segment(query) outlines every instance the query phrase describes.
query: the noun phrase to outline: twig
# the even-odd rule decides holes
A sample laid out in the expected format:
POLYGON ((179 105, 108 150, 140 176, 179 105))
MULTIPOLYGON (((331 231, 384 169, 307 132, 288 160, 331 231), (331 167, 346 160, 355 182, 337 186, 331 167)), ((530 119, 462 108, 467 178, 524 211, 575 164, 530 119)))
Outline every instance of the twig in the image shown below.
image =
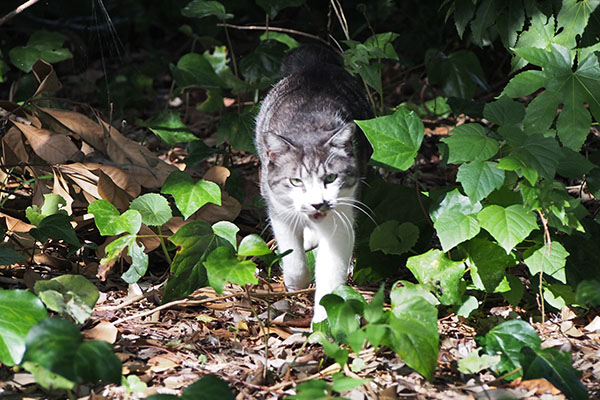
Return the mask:
POLYGON ((5 15, 4 17, 0 18, 0 26, 2 25, 29 7, 33 5, 39 1, 40 0, 29 0, 19 6, 14 10, 5 15))
POLYGON ((243 26, 224 23, 220 23, 216 25, 219 26, 224 27, 241 30, 246 30, 273 31, 287 33, 307 37, 312 39, 317 40, 329 46, 331 45, 322 38, 318 36, 303 32, 292 29, 275 27, 271 26, 268 27, 264 26, 254 26, 256 25, 248 26, 243 26))
POLYGON ((24 118, 18 116, 7 110, 3 108, 0 108, 0 117, 16 122, 28 125, 31 125, 31 121, 28 120, 24 118))

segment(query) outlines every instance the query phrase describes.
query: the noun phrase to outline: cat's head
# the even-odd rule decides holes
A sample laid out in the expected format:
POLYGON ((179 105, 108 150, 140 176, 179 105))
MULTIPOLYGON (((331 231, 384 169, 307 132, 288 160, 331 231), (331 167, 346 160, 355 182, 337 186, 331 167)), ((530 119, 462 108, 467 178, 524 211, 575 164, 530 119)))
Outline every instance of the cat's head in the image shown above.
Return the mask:
POLYGON ((353 138, 356 125, 352 122, 336 129, 302 135, 298 134, 288 137, 268 131, 263 137, 263 168, 265 161, 267 170, 266 183, 270 187, 271 201, 283 207, 283 211, 294 211, 304 214, 315 221, 321 220, 333 209, 343 203, 347 203, 349 197, 353 197, 359 182, 359 171, 353 151, 353 138))

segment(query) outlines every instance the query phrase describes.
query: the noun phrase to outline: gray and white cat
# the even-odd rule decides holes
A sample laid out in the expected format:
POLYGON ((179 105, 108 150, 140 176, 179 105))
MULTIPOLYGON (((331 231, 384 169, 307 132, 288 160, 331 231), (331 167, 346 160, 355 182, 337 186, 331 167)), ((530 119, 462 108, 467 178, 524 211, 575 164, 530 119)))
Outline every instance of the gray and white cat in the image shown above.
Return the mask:
POLYGON ((371 148, 363 134, 352 120, 372 118, 372 111, 361 88, 350 74, 345 71, 340 57, 325 47, 310 45, 292 50, 285 58, 282 67, 283 79, 276 84, 263 101, 256 123, 256 146, 261 164, 260 188, 267 205, 268 215, 280 252, 294 250, 282 259, 284 282, 289 291, 308 287, 312 278, 306 264, 305 251, 317 246, 315 273, 316 286, 313 322, 318 322, 326 318, 326 310, 318 304, 322 297, 346 282, 354 244, 354 212, 362 206, 357 199, 360 181, 364 174, 371 148))

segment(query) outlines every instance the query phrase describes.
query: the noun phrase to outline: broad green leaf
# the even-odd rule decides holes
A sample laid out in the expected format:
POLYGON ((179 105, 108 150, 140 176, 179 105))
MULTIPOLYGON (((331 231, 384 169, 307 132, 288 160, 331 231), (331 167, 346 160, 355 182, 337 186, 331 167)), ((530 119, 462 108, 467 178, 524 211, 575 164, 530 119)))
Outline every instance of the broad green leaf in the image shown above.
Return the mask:
POLYGON ((363 385, 372 380, 370 379, 365 379, 355 378, 347 376, 340 372, 332 376, 333 381, 332 388, 335 392, 342 393, 363 385))
POLYGON ((251 260, 243 261, 239 261, 230 247, 218 247, 210 253, 204 262, 205 267, 209 284, 214 288, 217 293, 222 293, 226 282, 242 285, 259 283, 255 275, 256 265, 251 260))
MULTIPOLYGON (((44 203, 40 210, 36 205, 27 207, 26 211, 26 215, 30 222, 34 225, 39 226, 42 220, 47 216, 59 213, 61 206, 66 206, 66 201, 60 195, 49 193, 44 195, 44 203)), ((66 211, 61 211, 64 213, 66 211)))
MULTIPOLYGON (((528 28, 520 34, 516 46, 519 47, 527 47, 548 48, 554 39, 555 20, 553 16, 548 17, 541 12, 535 12, 531 17, 531 21, 528 28)), ((527 61, 517 55, 516 54, 511 63, 512 66, 511 71, 513 72, 518 70, 527 65, 527 61)))
POLYGON ((152 132, 158 136, 168 145, 172 147, 178 143, 196 141, 201 140, 193 134, 181 120, 180 114, 177 111, 167 110, 159 113, 143 123, 139 123, 139 125, 149 128, 152 132))
POLYGON ((521 205, 516 204, 505 208, 497 205, 490 205, 479 212, 478 217, 482 228, 489 232, 499 244, 503 247, 508 255, 514 247, 525 239, 533 230, 538 228, 537 222, 534 214, 528 211, 521 205))
POLYGON ((284 55, 288 48, 287 45, 275 40, 261 41, 254 51, 244 57, 239 63, 240 71, 247 80, 255 80, 265 78, 275 79, 281 76, 279 70, 284 55))
POLYGON ((505 3, 506 9, 498 17, 495 22, 495 26, 499 33, 505 48, 509 49, 515 46, 517 40, 519 35, 523 29, 525 21, 525 10, 521 0, 509 0, 500 3, 505 3))
POLYGON ((142 217, 142 221, 145 225, 152 226, 161 226, 167 222, 172 218, 171 210, 167 200, 164 197, 157 193, 147 193, 132 200, 130 204, 130 209, 138 211, 142 217))
POLYGON ((332 335, 335 338, 336 342, 345 342, 346 337, 360 328, 360 317, 358 313, 359 306, 352 300, 347 301, 338 295, 334 294, 328 294, 323 297, 320 302, 320 305, 324 306, 327 312, 327 322, 332 335))
POLYGON ((52 372, 36 363, 26 361, 22 363, 23 369, 31 373, 35 380, 36 384, 47 390, 72 390, 76 385, 76 383, 59 375, 52 372))
POLYGON ((10 248, 0 247, 0 266, 9 266, 16 263, 26 260, 28 258, 23 254, 19 253, 14 250, 10 248))
POLYGON ((216 74, 208 60, 203 55, 196 53, 188 53, 180 58, 176 66, 171 64, 170 68, 177 85, 181 89, 196 87, 207 89, 215 89, 223 87, 223 83, 220 77, 216 74))
POLYGON ((496 167, 501 169, 521 171, 531 185, 535 185, 539 177, 549 180, 553 180, 562 155, 561 148, 555 139, 551 137, 544 137, 536 135, 530 136, 521 136, 518 142, 511 143, 514 147, 507 157, 502 158, 496 167))
POLYGON ((369 304, 365 306, 363 315, 367 323, 373 324, 380 321, 384 315, 383 304, 384 306, 384 284, 382 284, 380 288, 371 300, 369 304))
POLYGON ((555 283, 549 284, 545 283, 543 287, 543 295, 544 301, 557 310, 560 310, 569 305, 576 303, 576 294, 574 289, 571 285, 559 283, 555 283))
POLYGON ((589 17, 600 3, 598 0, 586 0, 582 1, 574 0, 564 0, 557 18, 557 31, 561 31, 555 37, 553 41, 570 49, 575 48, 577 43, 576 42, 577 37, 582 35, 586 26, 587 26, 589 17))
POLYGON ((119 237, 108 244, 105 248, 105 257, 99 262, 103 265, 109 263, 109 262, 118 258, 125 248, 134 244, 136 240, 136 234, 130 234, 119 237))
POLYGON ((227 141, 233 148, 250 153, 256 153, 254 142, 254 130, 256 115, 258 111, 258 107, 247 107, 241 114, 235 113, 229 113, 222 116, 219 121, 217 129, 217 146, 227 141))
POLYGON ((439 289, 435 291, 442 294, 439 297, 440 302, 445 305, 460 304, 462 293, 465 289, 461 287, 461 282, 465 267, 463 263, 450 260, 441 250, 433 249, 421 255, 411 257, 407 260, 406 265, 416 278, 418 282, 424 285, 430 284, 439 289))
MULTIPOLYGON (((183 226, 173 235, 168 239, 179 248, 171 264, 171 271, 172 275, 167 282, 162 301, 163 304, 174 299, 186 296, 190 294, 195 290, 208 284, 205 267, 202 264, 210 252, 217 247, 219 243, 219 239, 215 237, 214 233, 210 225, 204 221, 191 221, 183 226)), ((223 244, 227 243, 223 239, 223 244)))
POLYGON ((408 281, 399 281, 394 284, 393 289, 390 294, 390 297, 392 304, 400 304, 413 297, 418 296, 423 298, 432 305, 436 306, 440 304, 439 300, 430 292, 431 286, 429 285, 416 284, 408 281))
POLYGON ((516 306, 519 304, 523 296, 525 289, 523 284, 518 277, 512 274, 507 274, 507 281, 510 287, 510 290, 503 292, 502 291, 502 295, 511 305, 516 306))
POLYGON ((103 381, 107 383, 121 383, 121 362, 112 351, 112 346, 106 342, 98 341, 83 342, 83 338, 77 327, 68 321, 56 318, 48 318, 35 325, 29 332, 26 339, 27 350, 24 357, 25 361, 33 362, 46 369, 76 383, 103 381))
MULTIPOLYGON (((511 320, 501 323, 487 333, 483 339, 483 343, 485 352, 490 355, 500 355, 501 359, 495 368, 500 374, 512 371, 521 366, 520 359, 522 351, 526 346, 535 349, 539 349, 541 344, 541 340, 533 327, 526 322, 519 320, 511 320)), ((522 371, 518 371, 506 379, 513 380, 522 375, 522 371)))
POLYGON ((497 168, 497 163, 489 161, 474 161, 467 164, 463 164, 459 167, 456 180, 461 183, 465 192, 472 202, 477 202, 483 199, 493 191, 502 187, 504 182, 505 176, 505 171, 497 168))
POLYGON ((441 214, 450 210, 462 213, 468 215, 477 213, 483 208, 479 202, 472 203, 468 197, 461 194, 459 189, 453 189, 445 194, 444 198, 436 205, 432 206, 432 210, 430 212, 430 217, 434 223, 441 214))
POLYGON ((596 307, 600 305, 600 281, 596 280, 585 280, 580 282, 577 286, 576 293, 576 300, 578 304, 583 305, 589 307, 596 307))
POLYGON ((128 254, 131 258, 132 262, 128 270, 120 276, 122 279, 129 284, 133 284, 137 282, 141 277, 145 275, 148 267, 148 255, 144 251, 144 244, 140 245, 134 240, 128 245, 128 254))
POLYGON ((260 41, 269 40, 275 40, 284 44, 290 49, 293 49, 300 46, 300 43, 295 39, 287 34, 273 31, 269 31, 264 33, 260 37, 260 41))
POLYGON ((532 252, 530 251, 523 254, 524 262, 527 266, 531 274, 535 275, 541 272, 563 283, 566 283, 566 272, 565 268, 566 260, 569 254, 559 241, 552 241, 552 242, 543 246, 532 252))
POLYGON ((323 332, 318 331, 311 334, 308 339, 309 343, 318 343, 322 345, 323 349, 327 356, 335 360, 341 367, 347 363, 349 351, 340 347, 339 345, 329 339, 323 332))
POLYGON ((424 136, 424 127, 422 122, 414 112, 410 112, 406 109, 400 108, 394 114, 356 122, 366 135, 374 150, 372 160, 397 170, 406 170, 412 165, 424 136))
POLYGON ((518 74, 511 79, 504 89, 501 95, 515 98, 529 95, 544 86, 545 78, 543 71, 535 70, 528 70, 518 74))
POLYGON ((71 222, 70 217, 63 213, 46 216, 39 224, 37 228, 31 229, 29 233, 35 238, 44 244, 49 238, 56 239, 61 239, 77 248, 82 246, 74 229, 70 222, 71 222))
POLYGON ((446 252, 453 248, 457 245, 476 236, 480 230, 480 225, 475 215, 466 215, 457 210, 450 209, 440 214, 433 225, 435 229, 443 249, 446 252))
POLYGON ((484 117, 489 120, 489 121, 498 125, 504 125, 519 124, 523 119, 525 115, 525 109, 523 104, 516 102, 506 95, 502 95, 498 100, 486 104, 484 108, 484 117))
POLYGON ((318 379, 314 379, 300 384, 296 388, 297 394, 292 396, 286 397, 286 399, 295 400, 326 400, 333 399, 333 397, 329 396, 330 390, 331 385, 323 380, 318 379))
POLYGON ((561 149, 563 156, 561 159, 557 168, 557 173, 563 177, 572 178, 581 178, 582 176, 587 174, 597 166, 591 162, 583 155, 567 147, 562 147, 561 149))
POLYGON ((370 236, 369 244, 371 251, 381 251, 385 254, 401 255, 409 251, 417 242, 419 235, 419 230, 417 226, 409 222, 401 223, 394 220, 389 220, 377 226, 373 231, 370 236))
POLYGON ((72 53, 67 49, 62 47, 64 42, 69 38, 61 33, 42 30, 34 32, 30 37, 26 46, 13 47, 8 54, 11 61, 14 65, 25 73, 29 73, 36 61, 40 58, 51 64, 66 60, 73 57, 72 53))
POLYGON ((484 354, 479 356, 479 349, 469 352, 464 358, 458 360, 458 370, 465 374, 474 374, 486 369, 492 368, 500 362, 501 358, 500 356, 494 355, 495 356, 484 354))
POLYGON ((589 395, 586 388, 580 380, 582 374, 572 366, 571 355, 567 352, 552 348, 547 348, 543 349, 524 347, 522 353, 521 361, 523 368, 523 380, 536 379, 546 379, 562 392, 569 399, 588 399, 589 395))
POLYGON ((466 50, 460 50, 446 55, 440 52, 433 54, 426 55, 427 65, 427 73, 430 83, 441 86, 445 95, 451 97, 456 97, 466 99, 471 99, 475 94, 477 86, 487 89, 487 85, 485 81, 485 75, 477 57, 473 52, 466 50))
POLYGON ((195 183, 191 177, 186 173, 181 171, 171 173, 165 181, 160 193, 172 194, 174 198, 177 206, 186 220, 189 217, 208 202, 221 206, 221 191, 218 185, 213 182, 202 180, 195 183))
POLYGON ((259 235, 255 234, 251 234, 243 238, 238 249, 238 256, 261 256, 273 253, 269 248, 265 242, 259 235))
POLYGON ((505 269, 516 265, 516 260, 512 253, 507 255, 503 248, 497 244, 485 239, 475 238, 469 242, 468 249, 470 272, 474 285, 479 289, 491 293, 495 292, 499 285, 503 280, 506 275, 505 269))
POLYGON ((204 375, 203 377, 187 387, 182 392, 181 399, 188 400, 212 400, 216 399, 223 400, 234 400, 235 396, 227 383, 215 375, 204 375))
POLYGON ((239 232, 239 228, 231 222, 227 221, 220 221, 212 225, 212 229, 215 235, 223 239, 228 243, 229 243, 234 250, 237 249, 237 233, 239 232))
POLYGON ((451 131, 452 136, 440 140, 449 146, 449 163, 460 163, 480 160, 481 161, 486 160, 494 156, 498 151, 499 146, 497 141, 486 136, 484 127, 476 123, 469 123, 458 126, 451 131))
POLYGON ((466 27, 473 17, 475 12, 475 3, 471 0, 455 0, 454 20, 458 35, 462 39, 466 27))
POLYGON ((133 234, 138 233, 142 223, 142 216, 137 210, 128 210, 121 215, 117 209, 108 201, 100 199, 91 203, 88 207, 88 212, 94 215, 95 223, 99 230, 101 235, 106 236, 114 236, 126 232, 133 234))
POLYGON ((467 319, 471 314, 473 312, 479 308, 479 302, 476 297, 472 296, 467 296, 459 306, 455 308, 457 315, 467 319))
POLYGON ((25 352, 25 345, 26 335, 33 326, 49 316, 42 303, 37 297, 27 290, 4 290, 0 289, 0 362, 5 365, 12 366, 20 364, 25 352))
POLYGON ((494 0, 484 0, 480 2, 476 12, 475 17, 471 23, 471 29, 475 43, 480 46, 483 46, 485 37, 486 30, 492 26, 495 23, 498 16, 498 7, 500 3, 494 0))
POLYGON ((219 19, 223 21, 227 19, 233 18, 233 15, 226 12, 224 6, 220 2, 216 1, 193 0, 184 7, 181 11, 182 15, 188 17, 197 18, 201 18, 211 16, 215 16, 219 19))
POLYGON ((401 304, 392 303, 392 311, 389 315, 389 335, 386 340, 386 344, 396 352, 408 366, 414 369, 428 379, 432 379, 437 363, 439 347, 439 335, 437 327, 437 308, 420 296, 416 296, 407 299, 401 304))
POLYGON ((99 296, 99 292, 95 285, 80 275, 75 275, 68 274, 47 280, 41 280, 36 282, 34 286, 34 291, 46 305, 51 310, 60 313, 66 313, 72 317, 77 323, 82 324, 92 313, 99 296))

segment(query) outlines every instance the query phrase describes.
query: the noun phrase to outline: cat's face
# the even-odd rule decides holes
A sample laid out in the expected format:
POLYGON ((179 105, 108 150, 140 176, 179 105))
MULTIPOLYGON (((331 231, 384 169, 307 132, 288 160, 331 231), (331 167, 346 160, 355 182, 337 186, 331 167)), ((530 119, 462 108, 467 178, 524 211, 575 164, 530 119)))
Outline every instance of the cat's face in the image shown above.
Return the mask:
POLYGON ((267 164, 267 183, 272 194, 272 201, 281 206, 285 211, 302 213, 314 221, 320 221, 329 213, 341 204, 348 203, 348 199, 352 198, 358 184, 358 171, 352 149, 352 137, 354 130, 354 124, 349 124, 338 130, 310 136, 314 140, 310 143, 292 143, 279 135, 269 134, 266 146, 267 164))

